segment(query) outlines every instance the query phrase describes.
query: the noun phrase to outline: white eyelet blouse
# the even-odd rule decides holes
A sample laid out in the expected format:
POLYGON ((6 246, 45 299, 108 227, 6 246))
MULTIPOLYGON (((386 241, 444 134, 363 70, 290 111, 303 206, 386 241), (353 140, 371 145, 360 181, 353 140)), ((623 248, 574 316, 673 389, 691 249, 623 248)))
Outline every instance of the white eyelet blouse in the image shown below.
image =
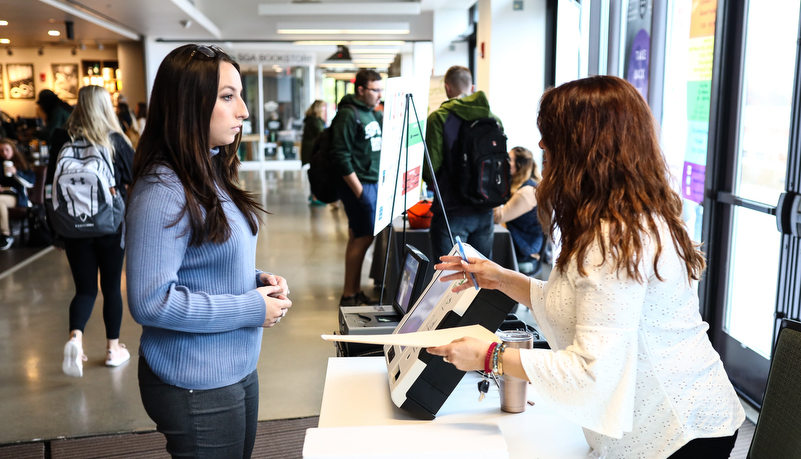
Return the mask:
POLYGON ((532 278, 530 282, 532 313, 552 350, 521 351, 521 361, 535 391, 562 415, 582 426, 588 443, 598 452, 605 451, 608 458, 665 458, 694 438, 731 436, 745 420, 744 411, 728 378, 718 354, 713 348, 706 333, 708 326, 699 315, 697 290, 689 283, 684 263, 678 256, 666 225, 662 222, 659 232, 663 244, 657 270, 664 281, 657 279, 652 266, 657 247, 649 234, 642 237, 645 250, 640 270, 646 283, 640 283, 611 267, 611 256, 608 251, 604 260, 597 242, 587 251, 583 264, 588 276, 580 276, 574 258, 563 275, 554 268, 547 283, 532 278))

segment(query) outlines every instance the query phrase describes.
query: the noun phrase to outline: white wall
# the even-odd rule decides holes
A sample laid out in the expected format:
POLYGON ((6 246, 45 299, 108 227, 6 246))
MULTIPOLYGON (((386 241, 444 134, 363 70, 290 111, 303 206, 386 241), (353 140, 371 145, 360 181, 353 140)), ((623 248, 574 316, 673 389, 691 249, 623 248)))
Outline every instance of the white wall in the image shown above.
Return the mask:
MULTIPOLYGON (((36 113, 35 99, 11 100, 9 96, 9 85, 6 65, 10 63, 15 64, 34 64, 34 82, 36 97, 44 89, 53 89, 53 81, 52 64, 77 64, 80 73, 82 60, 118 60, 117 49, 112 47, 107 47, 103 50, 91 49, 82 50, 78 49, 76 55, 71 55, 71 48, 45 48, 43 56, 38 54, 38 48, 20 48, 12 47, 13 56, 8 56, 5 49, 0 49, 0 63, 3 67, 2 75, 4 98, 0 100, 0 109, 12 116, 34 117, 36 113)), ((76 100, 70 100, 69 103, 74 104, 76 100)))
POLYGON ((523 0, 523 10, 513 11, 513 0, 479 0, 479 26, 477 43, 485 42, 485 59, 478 58, 478 68, 477 89, 485 91, 489 97, 491 109, 503 122, 508 139, 508 147, 522 146, 534 152, 537 163, 541 165, 541 152, 537 146, 540 136, 536 123, 539 100, 545 88, 544 74, 545 56, 545 18, 546 0, 523 0))
POLYGON ((433 18, 434 25, 433 36, 433 71, 434 75, 444 75, 449 67, 456 65, 468 67, 468 47, 466 41, 459 41, 459 35, 465 32, 468 26, 468 9, 442 9, 434 11, 433 18))

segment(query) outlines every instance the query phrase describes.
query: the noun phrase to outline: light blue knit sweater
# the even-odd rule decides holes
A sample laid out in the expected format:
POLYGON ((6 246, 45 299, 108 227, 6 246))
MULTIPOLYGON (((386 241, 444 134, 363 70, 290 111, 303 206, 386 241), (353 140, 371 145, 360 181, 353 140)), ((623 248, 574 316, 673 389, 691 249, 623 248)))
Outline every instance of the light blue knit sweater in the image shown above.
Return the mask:
POLYGON ((178 178, 171 169, 162 166, 157 169, 157 176, 145 176, 136 185, 130 197, 126 220, 127 270, 127 292, 130 311, 135 321, 143 326, 139 352, 162 382, 184 388, 201 390, 223 387, 237 382, 255 370, 260 351, 265 313, 265 302, 257 291, 259 271, 255 269, 256 236, 252 235, 244 214, 224 195, 220 196, 231 228, 231 237, 221 245, 207 242, 198 247, 188 245, 191 235, 188 213, 183 215, 178 224, 172 226, 186 202, 184 190, 178 178))

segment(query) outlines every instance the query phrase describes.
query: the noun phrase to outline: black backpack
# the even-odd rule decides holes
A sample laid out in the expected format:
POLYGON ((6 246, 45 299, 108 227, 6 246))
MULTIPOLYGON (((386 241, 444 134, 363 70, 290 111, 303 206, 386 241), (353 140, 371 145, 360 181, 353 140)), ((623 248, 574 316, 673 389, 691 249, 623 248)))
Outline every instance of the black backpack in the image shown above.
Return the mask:
POLYGON ((450 151, 451 181, 455 195, 465 203, 476 209, 490 209, 506 203, 511 195, 511 177, 510 164, 505 134, 496 118, 489 117, 470 121, 462 120, 457 137, 450 151))
MULTIPOLYGON (((338 183, 342 181, 341 177, 337 173, 331 158, 332 140, 332 129, 329 127, 323 130, 315 139, 312 149, 308 172, 307 172, 311 190, 312 193, 317 200, 326 203, 331 203, 336 202, 339 198, 336 189, 338 183)), ((353 110, 356 117, 356 122, 359 127, 362 124, 356 109, 353 105, 347 104, 338 106, 341 111, 344 107, 348 107, 353 110)))

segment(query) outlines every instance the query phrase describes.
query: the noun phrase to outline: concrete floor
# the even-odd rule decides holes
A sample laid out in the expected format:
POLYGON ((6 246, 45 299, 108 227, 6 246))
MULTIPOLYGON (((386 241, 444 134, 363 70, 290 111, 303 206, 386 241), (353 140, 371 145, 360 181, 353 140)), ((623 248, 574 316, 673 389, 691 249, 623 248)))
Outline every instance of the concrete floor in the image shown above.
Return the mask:
MULTIPOLYGON (((102 295, 98 296, 93 314, 85 330, 84 350, 89 358, 84 367, 84 376, 79 379, 67 377, 61 371, 64 344, 68 338, 68 306, 75 291, 65 255, 51 248, 39 252, 33 260, 0 273, 0 443, 154 429, 154 425, 143 409, 138 390, 136 357, 120 368, 110 369, 104 366, 105 338, 102 316, 102 295)), ((243 172, 242 177, 247 188, 257 193, 271 215, 266 216, 259 235, 257 267, 286 277, 292 292, 293 308, 279 326, 265 330, 261 356, 258 367, 260 378, 260 421, 319 415, 327 359, 335 354, 334 345, 321 339, 319 335, 337 330, 338 302, 343 283, 344 253, 347 236, 347 219, 343 212, 308 205, 305 173, 297 172, 267 172, 265 181, 260 181, 257 172, 243 172)), ((120 339, 136 355, 141 327, 131 319, 126 303, 120 339)), ((367 265, 363 271, 363 286, 372 286, 367 265)), ((0 252, 0 258, 16 256, 8 252, 0 252)))

